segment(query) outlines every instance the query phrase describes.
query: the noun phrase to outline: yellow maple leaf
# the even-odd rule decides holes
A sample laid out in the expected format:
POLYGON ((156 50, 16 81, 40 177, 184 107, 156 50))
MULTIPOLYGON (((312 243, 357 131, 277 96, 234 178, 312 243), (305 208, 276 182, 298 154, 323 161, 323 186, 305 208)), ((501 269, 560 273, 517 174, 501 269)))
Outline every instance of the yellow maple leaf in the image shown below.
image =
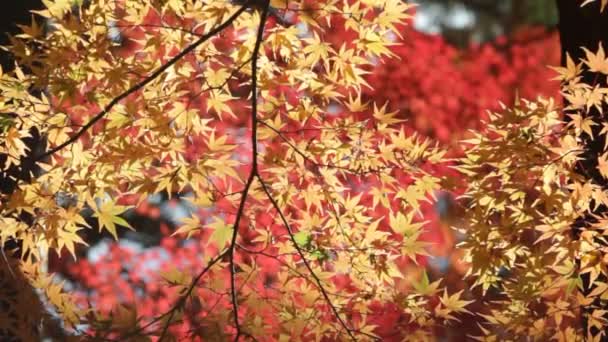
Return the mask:
POLYGON ((465 307, 474 301, 461 300, 463 290, 460 291, 450 296, 447 292, 447 290, 444 290, 444 293, 440 299, 440 302, 435 309, 436 314, 441 317, 445 318, 446 320, 450 320, 461 321, 451 314, 453 313, 471 313, 465 307))
POLYGON ((566 55, 566 67, 555 67, 551 66, 550 68, 556 71, 559 75, 554 78, 554 80, 567 81, 575 79, 579 75, 582 70, 582 63, 575 63, 568 52, 566 55))
POLYGON ((111 200, 106 200, 101 203, 96 210, 94 210, 93 216, 98 218, 99 226, 100 230, 104 228, 116 239, 118 238, 117 235, 116 226, 117 224, 128 228, 133 229, 124 218, 118 216, 126 211, 127 207, 123 206, 117 205, 111 200))
POLYGON ((583 61, 589 68, 590 72, 597 72, 602 73, 608 75, 608 60, 607 58, 601 42, 600 41, 598 50, 596 54, 584 47, 582 49, 585 51, 586 57, 583 61))
POLYGON ((597 123, 593 121, 593 119, 589 117, 584 117, 579 114, 573 114, 569 115, 572 118, 571 125, 575 127, 576 130, 579 135, 583 132, 593 138, 593 134, 592 127, 593 126, 597 125, 597 123))
POLYGON ((212 222, 206 226, 214 231, 211 236, 209 242, 213 242, 216 246, 221 249, 225 247, 227 243, 231 240, 234 229, 232 225, 226 224, 224 220, 218 217, 214 217, 212 222))
POLYGON ((608 159, 608 153, 604 153, 604 154, 597 158, 598 162, 597 168, 602 176, 606 179, 608 179, 608 162, 607 157, 608 159))
MULTIPOLYGON (((15 127, 10 127, 4 136, 2 141, 5 146, 5 151, 7 156, 7 160, 4 166, 4 170, 8 169, 12 165, 18 165, 20 162, 20 157, 25 156, 29 148, 25 144, 22 139, 31 136, 27 130, 19 130, 15 127)), ((0 146, 0 151, 2 151, 2 146, 0 146)))
POLYGON ((229 101, 235 99, 234 97, 229 94, 223 92, 217 91, 212 91, 207 99, 207 105, 208 109, 212 110, 221 118, 221 114, 225 113, 231 115, 229 116, 236 119, 236 115, 233 112, 231 107, 228 104, 229 101))
POLYGON ((173 236, 180 234, 186 234, 187 239, 191 237, 191 236, 202 228, 200 220, 197 216, 192 216, 194 217, 186 218, 182 219, 182 221, 183 225, 179 227, 176 231, 172 233, 172 237, 173 236))
POLYGON ((373 113, 373 117, 379 121, 383 125, 387 126, 403 122, 405 120, 394 117, 398 114, 398 111, 387 113, 388 102, 386 102, 382 107, 378 108, 376 104, 374 103, 373 113))

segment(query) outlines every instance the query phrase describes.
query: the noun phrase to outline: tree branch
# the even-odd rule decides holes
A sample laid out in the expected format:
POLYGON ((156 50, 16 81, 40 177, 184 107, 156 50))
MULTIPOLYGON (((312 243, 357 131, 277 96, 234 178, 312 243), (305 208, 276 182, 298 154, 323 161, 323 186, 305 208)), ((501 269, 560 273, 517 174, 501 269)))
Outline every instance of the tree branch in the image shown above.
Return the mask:
POLYGON ((230 288, 233 311, 233 316, 236 332, 235 341, 239 340, 240 336, 244 334, 241 330, 238 314, 238 303, 236 281, 236 273, 234 257, 234 253, 237 243, 238 231, 251 185, 258 174, 258 170, 257 127, 258 123, 257 100, 257 81, 258 61, 259 53, 263 39, 264 29, 268 17, 270 6, 270 0, 264 0, 256 39, 251 58, 252 67, 251 86, 252 97, 251 98, 251 122, 252 128, 251 137, 252 153, 251 151, 252 165, 241 199, 235 220, 231 241, 228 252, 229 259, 231 290, 230 288))
POLYGON ((298 253, 308 271, 313 278, 321 292, 325 300, 330 307, 336 318, 340 324, 346 331, 349 336, 353 341, 357 340, 353 333, 353 329, 349 327, 340 315, 336 307, 332 302, 326 290, 322 284, 320 278, 317 276, 296 240, 290 225, 279 206, 277 201, 274 198, 262 178, 258 175, 257 177, 261 185, 263 190, 274 207, 287 231, 291 241, 294 247, 298 253))
MULTIPOLYGON (((187 298, 189 297, 200 280, 225 254, 228 251, 224 251, 210 261, 208 265, 192 280, 191 284, 186 291, 180 298, 177 302, 169 311, 169 317, 166 322, 163 329, 158 341, 162 341, 168 330, 168 328, 175 313, 175 312, 185 304, 187 298)), ((166 312, 164 316, 168 315, 166 312)))
POLYGON ((185 303, 187 298, 189 297, 204 275, 218 262, 229 252, 226 250, 217 255, 215 258, 211 259, 205 268, 199 272, 199 274, 192 280, 190 285, 185 292, 170 309, 138 329, 125 334, 120 337, 121 341, 128 339, 137 335, 149 327, 160 321, 165 317, 170 316, 163 328, 159 341, 162 341, 168 329, 170 322, 176 311, 182 307, 185 303))
POLYGON ((176 63, 186 55, 194 50, 199 46, 225 29, 233 23, 249 6, 252 0, 249 0, 224 22, 214 28, 207 33, 203 35, 196 41, 184 49, 164 64, 151 74, 116 97, 111 100, 103 109, 94 116, 75 134, 63 143, 49 150, 43 154, 36 157, 34 161, 39 161, 61 150, 75 142, 90 128, 107 114, 114 106, 127 97, 141 89, 161 75, 165 71, 176 63))

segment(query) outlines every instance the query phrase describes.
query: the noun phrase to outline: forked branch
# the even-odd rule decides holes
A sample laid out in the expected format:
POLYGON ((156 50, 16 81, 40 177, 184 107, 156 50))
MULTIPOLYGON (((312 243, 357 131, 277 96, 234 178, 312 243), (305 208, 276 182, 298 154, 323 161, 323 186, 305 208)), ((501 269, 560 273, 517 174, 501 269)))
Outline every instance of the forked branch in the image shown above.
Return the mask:
POLYGON ((331 300, 319 277, 317 276, 301 248, 296 241, 295 236, 287 219, 283 213, 277 202, 272 195, 263 179, 258 175, 257 177, 261 185, 264 192, 274 208, 277 212, 288 233, 290 239, 293 245, 309 273, 313 278, 322 295, 340 324, 352 340, 356 342, 356 337, 354 336, 353 331, 346 323, 331 300))
POLYGON ((251 61, 252 65, 251 88, 251 126, 252 124, 251 139, 252 150, 251 155, 252 163, 250 172, 244 189, 236 216, 232 234, 231 241, 228 252, 231 289, 230 288, 233 311, 233 318, 236 330, 235 342, 239 340, 240 336, 244 334, 241 328, 238 313, 238 304, 236 280, 236 270, 234 258, 234 254, 237 243, 238 232, 240 223, 244 213, 245 206, 252 183, 258 175, 258 170, 257 127, 258 122, 257 99, 257 90, 258 86, 257 77, 259 52, 263 41, 264 28, 269 14, 270 0, 265 0, 263 6, 255 43, 252 53, 251 61))

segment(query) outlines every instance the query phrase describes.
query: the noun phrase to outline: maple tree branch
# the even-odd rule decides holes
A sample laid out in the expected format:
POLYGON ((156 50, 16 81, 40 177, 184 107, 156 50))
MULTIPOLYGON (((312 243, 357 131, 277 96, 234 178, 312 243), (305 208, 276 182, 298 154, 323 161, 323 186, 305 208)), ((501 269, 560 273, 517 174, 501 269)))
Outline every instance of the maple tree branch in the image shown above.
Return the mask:
POLYGON ((160 321, 165 317, 169 316, 163 328, 159 341, 162 341, 168 329, 172 318, 177 310, 178 310, 185 304, 186 300, 191 294, 202 278, 209 270, 227 254, 229 250, 224 250, 214 258, 210 260, 205 268, 199 272, 199 274, 192 280, 190 285, 187 289, 170 309, 138 329, 130 332, 120 337, 120 341, 133 337, 142 332, 149 327, 160 321))
POLYGON ((228 251, 229 260, 230 282, 230 292, 233 309, 233 317, 237 333, 235 339, 237 341, 241 334, 240 324, 238 316, 238 305, 236 285, 236 274, 234 257, 234 253, 236 245, 236 241, 238 234, 238 229, 242 217, 244 213, 245 204, 247 200, 250 188, 255 178, 255 174, 252 169, 249 176, 242 194, 241 200, 237 212, 233 228, 231 240, 228 251))
POLYGON ((252 95, 251 104, 252 108, 251 117, 252 132, 251 133, 252 155, 252 173, 257 175, 258 171, 258 160, 257 162, 258 152, 257 146, 258 140, 257 136, 258 114, 257 109, 258 99, 257 94, 258 86, 257 81, 258 61, 259 53, 263 39, 264 29, 268 17, 270 6, 270 0, 265 0, 265 5, 262 12, 254 48, 252 54, 252 83, 251 88, 252 95))
POLYGON ((241 219, 243 215, 250 188, 256 177, 259 177, 258 171, 257 126, 258 122, 257 101, 257 90, 258 86, 257 82, 258 60, 260 50, 263 39, 264 30, 270 7, 270 0, 265 0, 261 15, 251 59, 252 66, 251 87, 252 96, 251 99, 251 123, 252 127, 251 136, 252 151, 251 153, 252 163, 250 172, 241 199, 235 220, 230 244, 228 252, 229 258, 230 282, 231 299, 233 308, 233 317, 236 330, 235 341, 238 341, 242 333, 238 315, 238 303, 236 281, 236 271, 235 267, 234 254, 237 243, 238 232, 241 219))
POLYGON ((168 30, 177 31, 181 32, 197 37, 201 37, 204 35, 192 31, 187 29, 183 27, 166 25, 167 24, 117 24, 112 26, 105 24, 94 24, 94 26, 102 27, 107 28, 130 29, 141 28, 152 28, 168 30))
MULTIPOLYGON (((288 130, 283 130, 275 129, 280 133, 285 135, 290 134, 300 134, 304 132, 328 131, 336 132, 345 131, 349 129, 363 129, 364 127, 359 124, 355 124, 351 125, 345 125, 333 127, 324 126, 316 127, 304 127, 296 129, 288 130)), ((262 124, 269 125, 265 120, 262 124)))
POLYGON ((100 111, 85 124, 72 136, 67 140, 59 145, 36 157, 34 161, 39 161, 61 150, 77 141, 81 136, 85 134, 87 130, 109 113, 110 110, 121 101, 130 95, 138 91, 157 78, 164 72, 180 60, 189 53, 205 42, 231 25, 249 6, 252 0, 249 0, 224 22, 212 29, 206 34, 202 35, 198 40, 185 48, 151 74, 122 93, 114 98, 100 111))
POLYGON ((169 317, 166 322, 163 329, 158 341, 162 341, 167 331, 173 317, 175 313, 180 308, 186 303, 186 299, 189 297, 200 280, 217 262, 223 258, 223 257, 228 251, 224 251, 211 260, 208 264, 193 280, 190 285, 186 291, 169 311, 170 312, 169 317))
POLYGON ((341 316, 336 307, 331 300, 328 293, 322 283, 320 279, 314 271, 304 253, 296 241, 295 236, 287 219, 283 213, 277 202, 272 195, 266 184, 260 175, 256 175, 260 183, 264 192, 274 208, 277 212, 281 220, 287 231, 292 244, 298 253, 304 265, 316 283, 322 295, 340 324, 346 331, 349 336, 353 341, 357 340, 353 333, 353 329, 349 327, 341 316))

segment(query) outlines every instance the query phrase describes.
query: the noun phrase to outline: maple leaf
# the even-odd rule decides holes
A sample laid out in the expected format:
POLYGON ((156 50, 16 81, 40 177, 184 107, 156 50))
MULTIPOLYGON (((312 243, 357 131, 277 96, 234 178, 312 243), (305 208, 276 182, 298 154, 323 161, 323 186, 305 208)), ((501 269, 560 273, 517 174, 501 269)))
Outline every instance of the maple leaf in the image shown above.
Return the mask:
POLYGON ((318 63, 321 62, 326 70, 330 70, 330 54, 336 53, 333 48, 328 42, 323 42, 316 31, 313 34, 312 38, 305 39, 306 45, 303 50, 304 54, 308 54, 305 61, 306 64, 313 66, 318 63))
POLYGON ((566 67, 555 67, 551 66, 552 69, 556 71, 559 75, 553 79, 555 80, 566 81, 574 80, 581 74, 582 68, 582 63, 575 63, 569 53, 566 53, 566 67))
POLYGON ((227 136, 223 135, 216 138, 215 130, 212 130, 208 140, 207 145, 211 152, 221 151, 222 152, 226 152, 234 150, 234 149, 237 145, 228 144, 226 143, 228 138, 227 136))
POLYGON ((583 61, 589 68, 590 72, 598 72, 603 74, 608 75, 608 59, 605 54, 604 49, 600 41, 597 52, 595 54, 585 47, 581 48, 585 51, 586 57, 583 61))
POLYGON ((212 220, 213 222, 205 226, 213 230, 209 242, 214 244, 219 248, 223 248, 231 240, 234 229, 232 225, 226 224, 224 220, 218 217, 213 217, 212 220))
POLYGON ((425 222, 413 223, 413 213, 408 214, 407 216, 400 212, 395 215, 391 214, 389 219, 390 225, 393 230, 401 235, 408 237, 415 236, 417 237, 421 232, 421 228, 425 222))
POLYGON ((419 281, 414 282, 413 285, 417 292, 418 293, 423 296, 428 296, 433 295, 439 290, 439 286, 441 282, 441 279, 431 283, 428 276, 427 272, 423 271, 422 275, 419 281))
POLYGON ((138 318, 137 311, 136 307, 122 304, 115 307, 112 311, 112 328, 126 331, 136 326, 138 318))
POLYGON ((362 49, 366 50, 373 56, 381 57, 386 56, 394 56, 394 54, 388 47, 393 44, 387 38, 382 36, 376 32, 372 30, 365 30, 363 31, 359 31, 360 35, 360 39, 357 41, 357 45, 362 49))
POLYGON ((597 124, 592 118, 588 117, 583 117, 582 115, 578 114, 572 114, 568 116, 570 116, 572 120, 571 123, 575 128, 578 132, 583 132, 590 136, 592 139, 593 137, 593 133, 592 126, 598 125, 597 124))
POLYGON ((469 304, 473 303, 475 301, 460 300, 463 292, 462 290, 453 294, 454 295, 449 296, 446 289, 441 297, 440 302, 435 309, 435 313, 440 317, 444 318, 447 320, 454 320, 459 321, 459 319, 454 316, 453 317, 453 313, 471 313, 465 307, 469 304))
POLYGON ((294 235, 294 239, 296 242, 300 247, 305 249, 309 247, 310 242, 312 241, 312 237, 310 233, 305 231, 301 231, 295 234, 294 235))
POLYGON ((180 234, 186 234, 186 238, 189 239, 191 236, 202 228, 202 225, 198 216, 195 216, 191 217, 182 219, 182 224, 177 230, 172 233, 172 236, 180 234))
POLYGON ((57 242, 57 247, 60 252, 64 247, 69 251, 69 252, 76 261, 75 244, 81 244, 85 246, 89 246, 78 234, 79 228, 72 226, 66 225, 63 229, 59 230, 57 242))
POLYGON ((598 164, 597 168, 602 176, 607 179, 608 179, 608 153, 604 153, 604 154, 598 157, 598 164))
POLYGON ((36 11, 37 14, 47 17, 60 17, 70 10, 75 2, 75 0, 42 0, 43 4, 45 5, 46 9, 41 11, 36 11))
POLYGON ((101 204, 97 206, 94 210, 93 216, 98 218, 99 225, 100 231, 104 228, 116 239, 118 239, 116 225, 118 225, 134 230, 125 219, 119 216, 124 213, 128 208, 124 206, 116 205, 111 199, 101 200, 101 204))
POLYGON ((348 102, 349 103, 346 103, 347 108, 352 112, 362 112, 366 110, 369 106, 369 102, 362 102, 361 95, 360 91, 355 98, 351 96, 353 95, 349 95, 348 102))
POLYGON ((38 23, 34 18, 32 15, 31 23, 28 27, 28 25, 16 25, 24 32, 16 36, 18 37, 36 39, 42 36, 44 32, 44 28, 42 26, 38 25, 38 23))
POLYGON ((208 108, 214 111, 220 118, 223 113, 229 114, 230 117, 235 118, 237 117, 233 112, 231 107, 226 103, 229 101, 235 99, 234 97, 229 94, 223 92, 217 91, 212 91, 207 99, 207 104, 208 108))
POLYGON ((382 107, 378 108, 374 102, 373 117, 379 121, 383 125, 387 126, 403 122, 405 120, 394 117, 399 113, 397 111, 389 113, 386 112, 389 103, 385 103, 382 107))
POLYGON ((32 136, 27 130, 19 130, 15 127, 10 127, 6 133, 4 134, 2 142, 5 147, 4 148, 0 147, 0 151, 5 152, 8 160, 4 164, 4 170, 6 170, 12 165, 19 165, 21 157, 26 155, 29 149, 23 141, 23 138, 32 136))
POLYGON ((168 270, 160 274, 160 275, 169 285, 173 286, 177 286, 181 285, 183 286, 189 284, 191 280, 191 276, 185 272, 179 270, 175 268, 172 268, 168 270))

